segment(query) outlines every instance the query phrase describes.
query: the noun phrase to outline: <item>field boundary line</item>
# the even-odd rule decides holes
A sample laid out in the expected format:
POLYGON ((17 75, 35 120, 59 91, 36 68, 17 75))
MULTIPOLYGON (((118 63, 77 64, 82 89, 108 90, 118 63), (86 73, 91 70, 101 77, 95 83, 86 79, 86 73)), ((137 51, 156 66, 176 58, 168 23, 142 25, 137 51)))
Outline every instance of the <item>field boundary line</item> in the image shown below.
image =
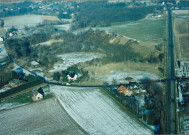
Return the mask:
MULTIPOLYGON (((75 121, 66 110, 62 105, 59 100, 56 96, 55 94, 54 97, 55 99, 63 110, 68 116, 73 123, 77 125, 76 126, 86 135, 89 135, 89 133, 88 133, 75 121)), ((54 94, 54 93, 53 92, 53 94, 54 94)))
POLYGON ((125 106, 119 101, 109 93, 106 89, 107 88, 100 88, 99 90, 103 92, 109 97, 117 104, 118 104, 119 108, 120 106, 122 110, 123 108, 123 111, 129 115, 131 117, 132 116, 134 120, 136 120, 137 123, 141 124, 148 129, 152 131, 152 133, 154 133, 153 129, 152 129, 146 125, 139 119, 137 118, 136 114, 134 114, 129 110, 127 110, 129 109, 125 107, 127 106, 125 106))

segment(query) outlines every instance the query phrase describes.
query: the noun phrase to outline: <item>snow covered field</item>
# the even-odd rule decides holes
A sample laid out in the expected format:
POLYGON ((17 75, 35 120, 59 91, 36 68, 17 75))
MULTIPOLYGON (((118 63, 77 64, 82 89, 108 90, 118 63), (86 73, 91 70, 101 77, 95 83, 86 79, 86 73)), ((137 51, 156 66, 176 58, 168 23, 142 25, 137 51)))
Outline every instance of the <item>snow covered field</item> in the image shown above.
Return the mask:
POLYGON ((188 15, 189 11, 189 10, 173 10, 173 13, 177 15, 188 15))
POLYGON ((94 59, 102 57, 98 54, 92 53, 86 53, 82 52, 84 53, 70 53, 56 56, 62 59, 63 61, 63 63, 58 63, 54 65, 54 69, 49 71, 50 72, 52 72, 64 70, 68 68, 68 67, 76 64, 85 62, 90 61, 94 59))
POLYGON ((20 134, 25 135, 34 135, 41 134, 39 135, 46 134, 61 134, 82 135, 84 134, 80 129, 71 119, 68 115, 61 107, 57 101, 53 98, 46 100, 28 105, 12 109, 5 111, 0 111, 0 135, 11 135, 16 134, 16 135, 20 134))
POLYGON ((7 17, 3 18, 5 22, 5 26, 3 27, 8 28, 12 27, 10 26, 15 26, 19 28, 24 28, 24 26, 34 26, 40 23, 43 23, 44 20, 57 21, 59 21, 58 17, 54 16, 37 15, 32 15, 32 14, 30 15, 23 15, 19 16, 7 17))
POLYGON ((128 112, 124 109, 112 99, 109 97, 107 95, 97 88, 73 88, 58 86, 51 86, 50 88, 55 94, 62 105, 69 114, 84 130, 90 134, 95 135, 101 134, 104 135, 116 135, 135 134, 152 134, 152 131, 147 128, 136 119, 128 112))
POLYGON ((152 79, 158 79, 158 76, 156 74, 150 73, 139 71, 132 72, 118 71, 111 71, 111 73, 109 73, 103 76, 97 75, 95 76, 97 77, 93 77, 97 80, 101 80, 102 84, 104 82, 102 81, 109 82, 107 83, 111 84, 113 80, 116 80, 117 83, 124 83, 126 82, 125 78, 127 77, 131 77, 134 78, 134 81, 137 81, 145 77, 148 77, 152 79))

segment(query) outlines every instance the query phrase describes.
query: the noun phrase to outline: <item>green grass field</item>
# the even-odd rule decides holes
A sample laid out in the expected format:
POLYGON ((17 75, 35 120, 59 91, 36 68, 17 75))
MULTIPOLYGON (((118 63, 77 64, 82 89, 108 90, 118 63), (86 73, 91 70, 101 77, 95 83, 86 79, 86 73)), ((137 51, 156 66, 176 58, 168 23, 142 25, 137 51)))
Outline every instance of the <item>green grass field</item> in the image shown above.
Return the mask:
POLYGON ((166 19, 162 18, 160 19, 145 19, 133 22, 129 22, 117 23, 112 24, 112 26, 108 27, 100 27, 99 29, 107 31, 112 33, 116 33, 122 35, 127 36, 127 37, 136 39, 140 41, 157 41, 165 37, 166 23, 166 19))

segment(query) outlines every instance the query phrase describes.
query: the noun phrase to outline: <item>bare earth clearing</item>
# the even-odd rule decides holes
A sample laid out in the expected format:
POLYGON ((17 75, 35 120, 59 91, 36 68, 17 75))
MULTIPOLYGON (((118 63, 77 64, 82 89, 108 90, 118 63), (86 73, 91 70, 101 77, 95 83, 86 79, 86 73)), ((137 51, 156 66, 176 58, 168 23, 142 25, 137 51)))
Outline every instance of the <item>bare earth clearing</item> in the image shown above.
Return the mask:
POLYGON ((140 79, 144 77, 149 77, 153 79, 157 79, 161 76, 159 71, 158 68, 158 64, 141 63, 137 62, 119 62, 115 63, 111 63, 103 65, 97 65, 85 66, 85 64, 81 65, 81 67, 88 71, 89 71, 90 78, 83 81, 82 84, 93 84, 93 85, 98 84, 102 84, 107 81, 110 85, 114 79, 118 83, 124 83, 126 77, 131 77, 135 79, 136 80, 140 79))
POLYGON ((82 135, 84 134, 80 129, 71 119, 68 115, 62 108, 59 104, 55 99, 56 98, 52 98, 47 100, 46 100, 28 105, 12 109, 5 111, 0 111, 0 121, 1 119, 0 126, 0 134, 3 135, 21 134, 25 135, 40 134, 67 134, 78 135, 82 135))
POLYGON ((111 135, 115 134, 119 135, 130 134, 152 134, 152 131, 150 130, 142 124, 130 113, 119 104, 117 103, 105 93, 102 91, 96 88, 73 88, 58 86, 51 86, 51 91, 53 91, 62 105, 68 113, 84 130, 90 134, 95 135, 111 135))
POLYGON ((54 65, 54 69, 49 71, 49 72, 53 72, 65 70, 66 69, 70 66, 72 66, 79 63, 82 63, 93 60, 94 59, 102 57, 104 55, 97 53, 90 53, 80 52, 77 52, 73 53, 69 53, 61 55, 56 56, 60 58, 64 61, 61 63, 57 63, 54 65))

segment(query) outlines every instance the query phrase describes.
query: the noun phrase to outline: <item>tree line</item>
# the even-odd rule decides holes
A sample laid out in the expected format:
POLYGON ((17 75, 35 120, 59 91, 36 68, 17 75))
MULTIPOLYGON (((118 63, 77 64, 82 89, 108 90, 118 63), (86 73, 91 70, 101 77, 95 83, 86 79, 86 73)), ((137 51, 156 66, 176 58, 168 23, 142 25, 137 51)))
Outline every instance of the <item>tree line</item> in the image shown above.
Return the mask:
POLYGON ((75 20, 72 26, 72 29, 75 29, 87 27, 104 26, 108 26, 115 22, 134 21, 139 20, 145 17, 147 14, 152 13, 153 13, 156 8, 155 6, 146 6, 132 7, 127 7, 127 5, 125 4, 112 4, 110 5, 106 3, 102 2, 85 2, 81 4, 77 16, 76 14, 75 20))

